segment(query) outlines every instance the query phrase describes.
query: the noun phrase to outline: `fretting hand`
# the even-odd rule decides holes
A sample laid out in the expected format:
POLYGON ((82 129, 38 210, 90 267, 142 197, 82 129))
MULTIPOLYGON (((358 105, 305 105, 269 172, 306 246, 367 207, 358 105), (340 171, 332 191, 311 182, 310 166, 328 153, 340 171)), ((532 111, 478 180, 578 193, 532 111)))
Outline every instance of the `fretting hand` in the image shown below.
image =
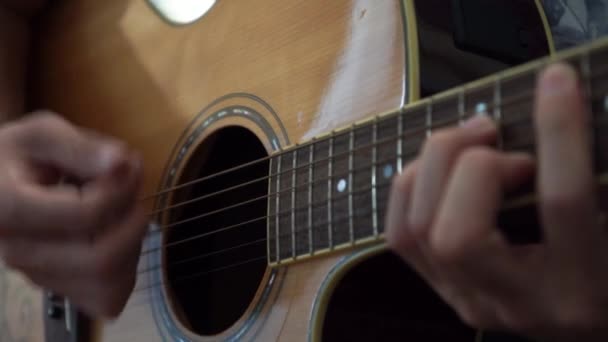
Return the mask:
POLYGON ((461 127, 446 129, 435 134, 428 140, 418 160, 409 165, 394 181, 387 219, 387 237, 390 247, 419 272, 446 302, 452 306, 464 321, 475 327, 501 330, 505 329, 548 341, 608 341, 608 243, 605 228, 600 222, 592 164, 589 116, 575 71, 563 65, 553 65, 541 75, 536 93, 534 118, 538 157, 535 161, 527 154, 502 152, 490 147, 496 138, 497 130, 489 118, 477 117, 461 127), (541 244, 518 246, 509 244, 495 225, 503 194, 530 179, 535 176, 538 188, 539 212, 544 238, 541 244))
POLYGON ((94 316, 114 317, 122 310, 133 287, 142 238, 145 231, 145 215, 136 200, 142 173, 139 158, 118 142, 81 130, 52 114, 34 114, 24 119, 0 126, 0 224, 0 255, 8 266, 22 272, 33 282, 69 298, 86 312, 94 316), (64 178, 77 181, 78 186, 60 182, 64 178))

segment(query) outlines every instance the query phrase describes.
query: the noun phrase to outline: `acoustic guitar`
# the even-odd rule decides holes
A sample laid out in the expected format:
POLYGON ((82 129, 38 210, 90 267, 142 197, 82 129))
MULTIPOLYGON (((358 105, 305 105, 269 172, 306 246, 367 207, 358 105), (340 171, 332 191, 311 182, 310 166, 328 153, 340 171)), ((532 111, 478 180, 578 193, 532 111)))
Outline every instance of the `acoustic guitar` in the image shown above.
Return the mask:
MULTIPOLYGON (((535 76, 555 50, 546 17, 538 0, 333 0, 256 0, 225 1, 201 0, 75 0, 58 2, 41 18, 31 80, 31 107, 52 109, 79 125, 119 137, 142 152, 145 163, 145 191, 142 195, 150 214, 150 227, 143 244, 136 287, 121 317, 111 322, 89 321, 59 295, 36 289, 12 271, 0 271, 0 341, 229 341, 521 341, 517 337, 494 335, 467 327, 404 262, 385 250, 383 218, 392 177, 414 158, 425 138, 441 127, 458 124, 471 115, 489 114, 500 127, 499 149, 534 151, 530 117, 535 76)), ((600 42, 561 55, 579 68, 601 115, 605 111, 600 67, 607 45, 600 42)))

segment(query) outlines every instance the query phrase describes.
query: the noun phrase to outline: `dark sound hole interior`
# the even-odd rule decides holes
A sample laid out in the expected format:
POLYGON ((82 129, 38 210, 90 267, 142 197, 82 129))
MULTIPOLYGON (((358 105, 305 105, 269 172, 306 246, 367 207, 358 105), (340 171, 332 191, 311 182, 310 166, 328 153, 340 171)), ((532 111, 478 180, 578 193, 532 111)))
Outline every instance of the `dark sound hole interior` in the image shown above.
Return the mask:
MULTIPOLYGON (((386 252, 369 259, 354 267, 339 283, 330 299, 323 327, 323 341, 337 342, 346 341, 352 342, 357 341, 460 342, 477 342, 478 332, 462 323, 454 311, 442 301, 438 295, 408 266, 392 253, 386 252)), ((489 332, 483 332, 481 342, 531 342, 531 341, 512 334, 489 332)))
POLYGON ((421 278, 396 256, 387 252, 363 262, 347 273, 337 286, 329 304, 323 330, 323 341, 402 341, 423 342, 430 341, 475 342, 476 332, 462 323, 456 315, 424 282, 421 278))
MULTIPOLYGON (((264 161, 201 182, 178 191, 173 204, 208 196, 171 211, 171 222, 179 224, 169 230, 166 248, 167 275, 170 292, 173 296, 174 311, 181 321, 194 332, 201 335, 210 335, 220 333, 236 322, 243 314, 253 299, 266 267, 266 221, 264 217, 267 213, 266 199, 268 184, 264 177, 268 176, 268 162, 264 161), (249 181, 250 185, 239 186, 249 181), (235 190, 226 190, 237 186, 235 190), (262 181, 250 182, 257 179, 262 181)), ((252 133, 244 128, 230 127, 217 132, 203 143, 189 161, 180 184, 236 167, 267 156, 264 147, 252 133)))

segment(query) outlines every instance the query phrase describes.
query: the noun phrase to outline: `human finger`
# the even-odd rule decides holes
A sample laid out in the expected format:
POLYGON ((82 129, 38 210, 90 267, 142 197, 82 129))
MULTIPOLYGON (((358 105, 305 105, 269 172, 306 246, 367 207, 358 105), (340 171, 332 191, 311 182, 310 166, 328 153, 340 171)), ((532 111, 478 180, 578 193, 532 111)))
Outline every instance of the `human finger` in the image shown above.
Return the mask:
POLYGON ((425 235, 432 222, 443 194, 444 189, 451 173, 453 164, 462 150, 474 145, 491 143, 496 137, 496 128, 489 118, 482 116, 477 116, 465 123, 463 127, 455 127, 441 131, 431 136, 421 152, 419 171, 412 189, 412 201, 409 213, 409 223, 414 234, 425 235))

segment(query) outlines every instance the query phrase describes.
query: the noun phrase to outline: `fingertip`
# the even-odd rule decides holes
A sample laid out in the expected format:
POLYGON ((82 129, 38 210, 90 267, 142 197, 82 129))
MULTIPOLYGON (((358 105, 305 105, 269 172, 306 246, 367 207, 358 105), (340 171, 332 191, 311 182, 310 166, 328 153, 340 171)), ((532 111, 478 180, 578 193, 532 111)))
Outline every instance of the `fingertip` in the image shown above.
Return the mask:
POLYGON ((386 235, 388 246, 397 253, 411 244, 414 240, 410 233, 407 223, 407 213, 409 209, 409 198, 411 194, 411 188, 413 183, 413 179, 417 163, 413 162, 404 169, 404 171, 393 178, 391 192, 389 202, 389 208, 386 217, 386 235))
POLYGON ((139 154, 133 151, 129 151, 126 147, 118 145, 107 145, 100 154, 100 168, 106 176, 105 179, 114 184, 135 184, 135 187, 139 187, 143 171, 142 160, 139 154))
POLYGON ((539 80, 539 90, 541 95, 546 96, 562 96, 563 94, 573 90, 577 87, 577 75, 575 70, 567 64, 563 63, 558 63, 548 66, 541 74, 539 80))
POLYGON ((470 130, 474 132, 491 133, 496 131, 496 127, 495 123, 491 120, 489 116, 484 114, 480 114, 472 117, 467 120, 462 124, 462 128, 470 130))
POLYGON ((107 173, 117 173, 124 172, 126 167, 128 171, 129 154, 125 147, 120 144, 111 142, 113 143, 104 143, 100 146, 95 160, 97 168, 102 174, 107 173))

